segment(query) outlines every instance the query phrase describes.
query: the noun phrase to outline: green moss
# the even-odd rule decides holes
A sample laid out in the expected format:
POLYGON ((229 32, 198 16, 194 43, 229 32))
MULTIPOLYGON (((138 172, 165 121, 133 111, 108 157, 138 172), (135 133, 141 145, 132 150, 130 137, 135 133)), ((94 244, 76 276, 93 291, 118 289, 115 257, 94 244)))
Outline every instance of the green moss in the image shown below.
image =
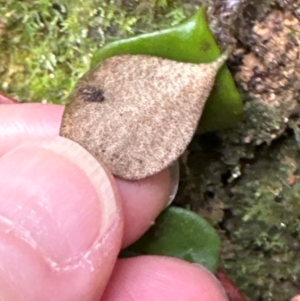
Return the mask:
MULTIPOLYGON (((77 81, 89 68, 92 54, 103 45, 104 40, 109 41, 170 26, 178 23, 187 17, 179 1, 169 2, 165 0, 149 1, 142 1, 137 5, 136 1, 113 1, 91 0, 83 1, 67 0, 56 3, 49 0, 21 1, 7 0, 0 0, 0 11, 1 15, 0 28, 0 74, 1 90, 23 101, 44 101, 58 103, 63 103, 77 81)), ((187 6, 186 10, 192 12, 195 8, 187 6)))
POLYGON ((229 183, 230 194, 225 198, 226 206, 230 209, 231 217, 227 218, 225 226, 230 233, 225 239, 230 239, 230 254, 226 248, 223 251, 223 262, 224 266, 245 293, 253 300, 280 300, 290 298, 297 293, 296 284, 300 269, 297 258, 300 247, 299 241, 300 235, 299 221, 300 211, 300 184, 292 185, 297 178, 300 157, 296 137, 290 133, 285 133, 282 137, 272 141, 273 133, 281 127, 280 120, 280 112, 272 109, 257 102, 249 102, 246 107, 246 118, 244 123, 230 133, 223 133, 225 155, 223 159, 227 163, 227 167, 238 165, 241 171, 240 176, 229 183), (242 261, 242 269, 238 268, 242 261))
POLYGON ((293 134, 291 130, 283 130, 286 123, 282 122, 282 118, 286 113, 264 104, 260 101, 251 100, 246 103, 244 121, 234 128, 222 132, 195 137, 189 147, 189 156, 182 162, 181 175, 181 184, 177 200, 179 204, 188 206, 199 212, 211 221, 219 230, 222 240, 222 265, 231 278, 250 300, 257 300, 271 301, 288 300, 299 292, 300 263, 298 259, 300 248, 300 228, 299 224, 300 204, 299 164, 300 160, 298 136, 293 134), (274 140, 274 133, 282 132, 280 137, 274 140))

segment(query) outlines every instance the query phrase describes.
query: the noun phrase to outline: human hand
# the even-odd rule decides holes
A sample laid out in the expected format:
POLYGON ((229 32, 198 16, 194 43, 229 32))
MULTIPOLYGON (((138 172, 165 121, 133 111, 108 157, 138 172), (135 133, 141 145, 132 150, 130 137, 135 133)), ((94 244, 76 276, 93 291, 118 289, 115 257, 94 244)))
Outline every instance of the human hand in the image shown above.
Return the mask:
POLYGON ((175 259, 155 256, 143 256, 135 258, 116 260, 120 247, 128 245, 141 236, 168 202, 171 186, 169 170, 165 170, 150 178, 132 182, 116 179, 85 150, 74 142, 58 136, 64 106, 32 104, 2 104, 0 108, 0 252, 2 258, 0 273, 0 300, 14 301, 25 300, 67 300, 99 300, 102 294, 101 301, 154 300, 201 300, 220 301, 227 300, 222 289, 215 278, 204 268, 175 259), (109 280, 113 268, 113 274, 109 280))

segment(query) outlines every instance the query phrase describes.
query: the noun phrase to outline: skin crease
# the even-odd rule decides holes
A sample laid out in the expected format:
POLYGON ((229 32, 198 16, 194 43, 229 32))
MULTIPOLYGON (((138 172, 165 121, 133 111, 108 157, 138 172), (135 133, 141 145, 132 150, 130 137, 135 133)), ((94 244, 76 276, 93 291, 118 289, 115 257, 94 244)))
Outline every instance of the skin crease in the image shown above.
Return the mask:
MULTIPOLYGON (((106 285, 121 245, 125 245, 138 238, 152 222, 169 200, 170 182, 168 170, 151 178, 136 182, 114 180, 105 167, 98 164, 90 154, 77 144, 58 136, 63 106, 32 104, 2 104, 0 108, 0 192, 0 256, 6 260, 0 263, 0 300, 12 301, 27 300, 63 300, 98 301, 106 285), (125 228, 123 237, 123 223, 125 219, 125 228), (123 202, 123 213, 119 204, 123 202), (143 206, 139 206, 142 200, 143 206)), ((144 301, 160 300, 159 293, 167 284, 156 280, 157 275, 167 279, 170 286, 168 299, 181 301, 172 292, 176 292, 177 280, 168 277, 169 273, 179 275, 182 280, 182 290, 198 295, 188 300, 201 300, 201 291, 195 290, 199 283, 211 283, 212 275, 205 273, 193 274, 195 270, 204 270, 182 261, 170 259, 161 261, 158 256, 151 264, 153 271, 157 270, 149 279, 143 278, 157 287, 157 295, 145 296, 144 301), (184 283, 189 279, 197 279, 193 282, 184 283), (191 275, 187 279, 181 275, 191 275)), ((129 270, 134 261, 135 270, 142 270, 148 260, 135 258, 121 263, 122 267, 129 270)), ((127 284, 115 279, 120 265, 119 262, 109 284, 118 286, 117 291, 121 291, 127 284)), ((213 301, 216 296, 220 296, 220 285, 215 281, 207 293, 213 301)), ((132 300, 139 300, 144 286, 141 282, 139 289, 133 286, 132 300)), ((122 300, 117 296, 107 300, 122 300)), ((226 297, 220 297, 218 301, 225 301, 226 297)), ((107 301, 104 297, 100 301, 107 301)))

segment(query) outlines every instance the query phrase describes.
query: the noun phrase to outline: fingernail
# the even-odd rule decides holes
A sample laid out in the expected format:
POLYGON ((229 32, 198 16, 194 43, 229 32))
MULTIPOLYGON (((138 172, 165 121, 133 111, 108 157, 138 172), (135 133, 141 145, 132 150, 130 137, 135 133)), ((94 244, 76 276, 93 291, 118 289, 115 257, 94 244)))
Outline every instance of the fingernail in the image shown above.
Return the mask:
POLYGON ((69 160, 76 164, 79 168, 83 170, 89 180, 90 180, 93 187, 96 191, 100 202, 100 206, 102 213, 106 213, 101 217, 101 228, 99 234, 100 237, 104 236, 107 231, 113 222, 113 217, 117 215, 118 208, 115 200, 116 196, 109 176, 106 171, 106 168, 88 152, 82 147, 78 144, 68 139, 61 137, 56 137, 51 140, 51 144, 48 139, 44 144, 39 144, 40 146, 50 150, 53 148, 59 154, 65 157, 69 160), (60 143, 57 142, 61 141, 62 147, 58 147, 60 143))
POLYGON ((169 168, 171 179, 171 190, 169 198, 169 201, 166 207, 168 207, 174 200, 176 196, 178 190, 180 175, 180 169, 178 160, 175 160, 169 167, 169 168))
POLYGON ((0 209, 2 216, 13 222, 13 231, 28 236, 28 241, 38 248, 42 254, 58 267, 78 261, 100 243, 119 217, 119 208, 115 193, 114 188, 105 170, 92 155, 79 145, 67 139, 60 137, 24 144, 3 156, 0 162, 1 174, 9 177, 1 177, 1 194, 3 200, 6 195, 8 200, 0 202, 0 209))

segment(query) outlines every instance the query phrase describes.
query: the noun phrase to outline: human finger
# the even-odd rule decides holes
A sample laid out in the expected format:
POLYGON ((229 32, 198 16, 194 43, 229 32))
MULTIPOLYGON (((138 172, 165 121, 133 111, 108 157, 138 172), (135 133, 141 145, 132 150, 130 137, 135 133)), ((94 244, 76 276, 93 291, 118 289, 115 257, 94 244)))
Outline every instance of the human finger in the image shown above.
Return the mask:
POLYGON ((17 103, 15 102, 17 101, 12 98, 8 96, 7 96, 1 92, 0 93, 0 104, 12 104, 17 103))
POLYGON ((168 205, 173 201, 177 191, 179 179, 179 165, 177 161, 171 167, 166 169, 151 177, 139 180, 140 181, 131 181, 121 180, 117 178, 117 182, 123 202, 123 208, 125 213, 124 218, 124 227, 125 227, 122 247, 126 247, 138 239, 154 222, 159 213, 168 205))
POLYGON ((175 258, 158 256, 140 256, 132 258, 119 259, 115 267, 111 278, 105 291, 101 301, 129 301, 133 300, 154 301, 163 301, 167 300, 180 301, 228 301, 227 297, 224 290, 214 275, 202 266, 189 263, 175 258))
POLYGON ((59 135, 60 125, 64 109, 64 106, 56 105, 48 105, 33 103, 28 103, 24 104, 4 104, 0 105, 0 157, 6 152, 23 143, 47 137, 54 137, 59 135))
POLYGON ((0 264, 0 299, 17 301, 46 300, 68 301, 99 300, 110 274, 119 251, 122 237, 122 217, 118 193, 113 179, 99 163, 83 148, 77 144, 65 138, 56 137, 24 144, 8 152, 0 158, 0 255, 3 259, 0 264))
MULTIPOLYGON (((116 178, 123 201, 124 211, 125 226, 123 242, 123 248, 136 240, 148 229, 155 219, 170 200, 170 196, 176 189, 178 182, 178 176, 174 183, 171 179, 170 174, 174 173, 174 168, 164 170, 156 175, 139 181, 128 181, 116 178)), ((57 105, 31 104, 17 104, 15 105, 0 105, 0 156, 17 146, 27 141, 35 141, 42 138, 53 137, 58 136, 59 134, 64 107, 57 105)))

